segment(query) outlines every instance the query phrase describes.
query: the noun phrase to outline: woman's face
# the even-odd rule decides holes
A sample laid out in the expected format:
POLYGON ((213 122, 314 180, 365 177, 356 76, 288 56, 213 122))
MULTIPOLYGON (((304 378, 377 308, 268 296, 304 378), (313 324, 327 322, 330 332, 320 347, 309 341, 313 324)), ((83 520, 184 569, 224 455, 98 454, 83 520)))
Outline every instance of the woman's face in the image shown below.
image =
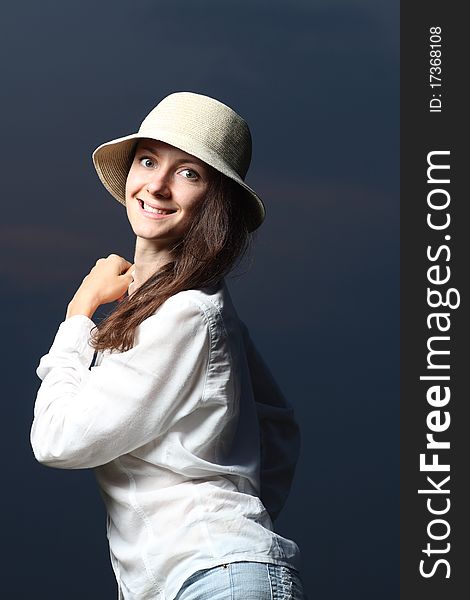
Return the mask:
POLYGON ((134 232, 138 237, 166 242, 170 245, 185 234, 196 214, 195 208, 204 200, 209 184, 211 175, 210 168, 202 161, 166 143, 149 139, 143 139, 138 142, 134 158, 126 182, 126 207, 129 220, 134 232))

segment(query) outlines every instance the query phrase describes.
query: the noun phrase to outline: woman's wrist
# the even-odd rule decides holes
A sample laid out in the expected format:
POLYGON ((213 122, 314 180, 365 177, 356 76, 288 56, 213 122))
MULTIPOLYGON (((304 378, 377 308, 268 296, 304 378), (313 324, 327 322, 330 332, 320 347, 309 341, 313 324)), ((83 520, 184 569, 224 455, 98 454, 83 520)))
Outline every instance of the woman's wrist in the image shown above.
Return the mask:
POLYGON ((76 294, 70 302, 69 302, 65 319, 67 319, 75 315, 84 315, 91 319, 100 304, 96 299, 88 295, 76 294))

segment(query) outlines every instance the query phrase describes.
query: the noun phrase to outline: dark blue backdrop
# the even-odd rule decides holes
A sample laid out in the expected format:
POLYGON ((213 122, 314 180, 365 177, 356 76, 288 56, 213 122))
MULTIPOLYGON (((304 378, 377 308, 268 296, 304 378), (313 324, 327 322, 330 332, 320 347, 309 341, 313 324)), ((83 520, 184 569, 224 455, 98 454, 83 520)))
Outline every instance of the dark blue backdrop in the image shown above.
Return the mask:
POLYGON ((133 132, 147 112, 167 93, 185 90, 209 94, 234 107, 250 123, 254 141, 253 161, 247 179, 265 201, 268 215, 256 238, 251 264, 245 264, 244 274, 227 280, 240 314, 296 411, 302 428, 303 449, 290 499, 276 526, 280 533, 297 541, 302 551, 305 585, 311 598, 395 600, 398 596, 398 288, 399 2, 363 0, 274 1, 270 0, 127 1, 113 0, 69 2, 28 0, 3 7, 4 30, 0 39, 2 71, 2 215, 0 226, 3 349, 2 376, 4 467, 2 502, 4 553, 3 597, 56 599, 115 598, 116 586, 109 562, 104 513, 92 471, 60 471, 36 464, 28 439, 38 381, 35 371, 40 356, 46 353, 73 293, 98 258, 113 252, 132 260, 134 239, 123 209, 102 187, 92 167, 90 153, 100 142, 133 132))

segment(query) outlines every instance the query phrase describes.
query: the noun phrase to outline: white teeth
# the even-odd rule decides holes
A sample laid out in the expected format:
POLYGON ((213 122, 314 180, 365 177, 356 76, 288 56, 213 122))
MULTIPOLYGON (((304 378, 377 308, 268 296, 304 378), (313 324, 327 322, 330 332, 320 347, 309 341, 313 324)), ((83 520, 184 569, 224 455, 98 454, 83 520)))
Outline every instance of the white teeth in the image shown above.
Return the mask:
POLYGON ((170 211, 163 210, 154 208, 144 202, 143 205, 144 210, 151 212, 153 212, 159 214, 170 214, 170 211))

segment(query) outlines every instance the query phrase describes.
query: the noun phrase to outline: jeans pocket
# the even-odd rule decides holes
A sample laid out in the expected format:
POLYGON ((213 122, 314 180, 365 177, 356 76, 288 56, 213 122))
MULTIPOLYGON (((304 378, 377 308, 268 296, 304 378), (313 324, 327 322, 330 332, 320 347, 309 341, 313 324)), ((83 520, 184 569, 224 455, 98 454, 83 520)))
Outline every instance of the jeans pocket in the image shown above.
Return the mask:
POLYGON ((303 583, 298 571, 292 568, 280 565, 268 564, 268 571, 272 593, 273 600, 307 600, 303 587, 303 583))
POLYGON ((215 573, 219 570, 224 571, 229 567, 229 563, 223 564, 203 569, 198 570, 186 579, 180 589, 180 591, 197 582, 203 578, 210 573, 215 573))

